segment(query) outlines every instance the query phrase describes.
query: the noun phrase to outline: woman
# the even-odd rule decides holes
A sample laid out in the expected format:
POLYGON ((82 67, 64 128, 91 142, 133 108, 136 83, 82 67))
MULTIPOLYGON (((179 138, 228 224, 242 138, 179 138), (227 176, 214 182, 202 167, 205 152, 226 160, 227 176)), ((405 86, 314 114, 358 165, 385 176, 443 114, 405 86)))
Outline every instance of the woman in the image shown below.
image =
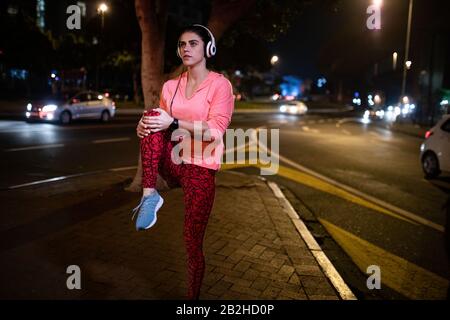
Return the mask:
MULTIPOLYGON (((185 214, 184 227, 184 237, 187 253, 188 277, 188 299, 198 299, 205 268, 205 262, 202 248, 205 231, 214 200, 215 190, 215 174, 219 167, 224 148, 222 137, 230 122, 234 106, 234 101, 231 83, 220 74, 207 70, 206 59, 215 55, 216 50, 214 37, 208 29, 201 25, 193 25, 182 30, 178 43, 177 54, 181 59, 186 70, 177 78, 164 83, 160 99, 160 107, 145 113, 137 128, 137 133, 141 139, 141 152, 143 175, 143 196, 139 205, 135 210, 138 214, 136 225, 137 230, 145 230, 156 224, 156 214, 164 201, 155 188, 158 174, 163 178, 169 187, 181 186, 184 193, 185 214), (179 141, 189 140, 195 144, 194 148, 184 148, 177 162, 172 135, 179 141), (198 137, 190 138, 194 132, 200 132, 200 148, 198 148, 198 137), (207 148, 212 140, 213 148, 207 148)), ((190 146, 184 142, 184 146, 190 146)))

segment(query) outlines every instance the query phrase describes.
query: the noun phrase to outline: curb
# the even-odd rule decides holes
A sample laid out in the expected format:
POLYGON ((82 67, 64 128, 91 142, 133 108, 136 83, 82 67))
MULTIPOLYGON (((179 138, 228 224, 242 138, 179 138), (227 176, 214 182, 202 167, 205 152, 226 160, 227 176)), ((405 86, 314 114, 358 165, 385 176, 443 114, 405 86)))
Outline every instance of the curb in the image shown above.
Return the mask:
MULTIPOLYGON (((376 123, 373 123, 374 125, 383 129, 385 129, 399 133, 423 140, 424 138, 424 134, 421 132, 413 132, 396 127, 392 125, 376 123)), ((426 129, 421 128, 421 130, 426 132, 428 130, 426 129)))
POLYGON ((325 254, 304 223, 299 217, 297 213, 276 183, 272 182, 266 182, 273 192, 275 197, 279 199, 303 240, 304 240, 308 248, 312 253, 324 273, 339 294, 342 300, 357 300, 357 298, 346 284, 334 266, 325 254))

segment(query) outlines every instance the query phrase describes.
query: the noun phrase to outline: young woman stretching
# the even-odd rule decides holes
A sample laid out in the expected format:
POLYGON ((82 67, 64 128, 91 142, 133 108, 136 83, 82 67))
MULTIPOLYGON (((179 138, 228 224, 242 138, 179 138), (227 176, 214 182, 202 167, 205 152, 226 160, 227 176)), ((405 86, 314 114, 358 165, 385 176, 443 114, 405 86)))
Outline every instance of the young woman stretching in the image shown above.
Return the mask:
POLYGON ((230 122, 234 108, 234 99, 230 82, 223 75, 207 70, 206 59, 215 56, 216 50, 214 37, 208 29, 201 25, 193 25, 183 30, 179 38, 177 52, 187 70, 175 79, 168 81, 163 85, 159 108, 146 112, 137 127, 137 133, 141 140, 141 151, 143 175, 143 196, 139 205, 135 210, 138 214, 136 225, 137 230, 144 230, 153 226, 157 219, 157 212, 164 202, 156 189, 156 185, 158 174, 163 178, 169 187, 182 187, 184 194, 185 215, 184 222, 184 237, 187 253, 188 277, 188 299, 198 299, 205 268, 205 261, 202 246, 208 220, 213 206, 215 193, 215 173, 219 169, 224 147, 222 137, 230 122), (180 140, 189 140, 195 147, 183 149, 179 158, 175 146, 180 140), (194 131, 202 133, 201 141, 191 138, 194 131), (207 146, 214 142, 213 148, 207 146), (186 132, 191 135, 186 138, 186 132))

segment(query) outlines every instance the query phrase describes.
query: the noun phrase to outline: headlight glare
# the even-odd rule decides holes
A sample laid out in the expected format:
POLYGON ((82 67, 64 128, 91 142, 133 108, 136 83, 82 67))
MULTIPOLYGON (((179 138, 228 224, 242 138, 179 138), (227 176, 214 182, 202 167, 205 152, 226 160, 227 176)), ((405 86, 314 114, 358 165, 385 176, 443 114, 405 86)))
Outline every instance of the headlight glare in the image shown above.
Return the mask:
POLYGON ((56 110, 57 108, 57 106, 52 104, 48 105, 45 105, 42 110, 44 112, 52 112, 56 110))

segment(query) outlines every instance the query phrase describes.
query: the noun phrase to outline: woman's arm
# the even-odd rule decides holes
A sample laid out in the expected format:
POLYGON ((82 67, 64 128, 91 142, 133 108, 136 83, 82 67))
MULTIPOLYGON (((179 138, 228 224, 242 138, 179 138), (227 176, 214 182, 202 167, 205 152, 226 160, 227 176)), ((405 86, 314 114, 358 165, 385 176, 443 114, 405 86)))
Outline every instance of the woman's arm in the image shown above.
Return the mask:
MULTIPOLYGON (((232 94, 232 87, 228 80, 224 78, 221 82, 216 92, 212 98, 210 112, 209 112, 207 121, 198 121, 192 122, 178 119, 179 128, 184 129, 192 133, 195 133, 195 129, 199 130, 198 126, 200 126, 201 132, 207 134, 203 136, 203 140, 210 140, 211 136, 215 139, 222 137, 231 120, 231 116, 234 109, 234 98, 232 94)), ((137 133, 140 138, 147 136, 151 132, 157 132, 169 128, 174 119, 163 108, 158 108, 154 110, 160 112, 160 116, 143 116, 139 122, 137 129, 137 133)))
MULTIPOLYGON (((142 116, 140 120, 136 129, 139 138, 143 138, 152 132, 156 132, 167 129, 173 123, 174 118, 167 114, 165 110, 158 108, 154 110, 160 112, 160 116, 142 116)), ((209 129, 207 121, 198 121, 192 122, 184 120, 178 120, 178 124, 180 129, 184 129, 194 134, 194 129, 199 130, 203 133, 209 129)))
MULTIPOLYGON (((147 124, 151 132, 157 132, 169 128, 174 120, 174 118, 169 115, 165 110, 158 108, 154 110, 160 112, 159 116, 148 117, 144 117, 144 124, 147 124)), ((202 133, 209 129, 208 123, 205 121, 198 121, 192 122, 184 120, 178 119, 178 125, 180 129, 184 129, 194 134, 194 129, 199 130, 200 128, 202 133)))

